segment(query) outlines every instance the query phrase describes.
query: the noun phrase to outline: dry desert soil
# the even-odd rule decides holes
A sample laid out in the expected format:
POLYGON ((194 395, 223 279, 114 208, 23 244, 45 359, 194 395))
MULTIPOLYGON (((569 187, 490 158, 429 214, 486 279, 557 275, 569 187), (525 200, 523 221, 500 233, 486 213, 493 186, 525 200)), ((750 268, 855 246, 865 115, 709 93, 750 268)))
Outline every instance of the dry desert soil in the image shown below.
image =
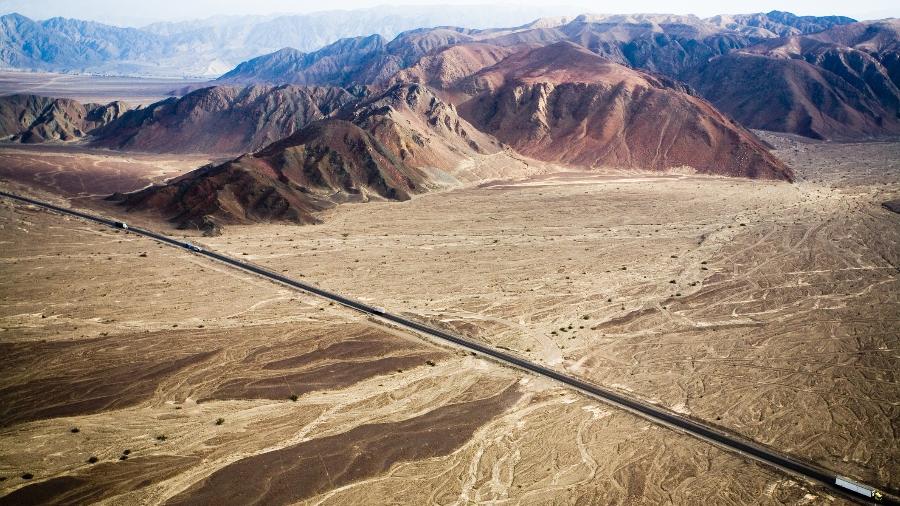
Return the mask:
POLYGON ((0 70, 0 96, 21 93, 33 94, 57 98, 68 98, 84 103, 98 103, 105 104, 119 99, 133 106, 150 104, 173 96, 173 92, 179 96, 182 89, 202 85, 203 81, 143 77, 139 78, 104 76, 94 76, 82 74, 66 74, 43 72, 28 72, 0 70))
MULTIPOLYGON (((54 504, 102 501, 108 504, 322 504, 375 503, 450 504, 841 504, 845 500, 822 488, 534 377, 429 341, 351 311, 144 238, 3 200, 0 204, 0 349, 5 356, 0 384, 0 504, 54 504)), ((894 491, 900 488, 898 349, 900 345, 900 216, 881 205, 900 196, 900 142, 826 143, 760 133, 799 176, 794 184, 670 173, 567 171, 496 180, 404 201, 343 205, 325 214, 323 225, 227 226, 222 237, 191 237, 197 243, 474 338, 767 444, 799 458, 894 491)), ((35 179, 41 162, 78 173, 108 166, 116 173, 102 191, 127 191, 178 173, 193 162, 143 156, 139 166, 104 152, 38 152, 4 147, 1 188, 88 206, 177 235, 185 234, 149 217, 126 215, 73 178, 35 179)))

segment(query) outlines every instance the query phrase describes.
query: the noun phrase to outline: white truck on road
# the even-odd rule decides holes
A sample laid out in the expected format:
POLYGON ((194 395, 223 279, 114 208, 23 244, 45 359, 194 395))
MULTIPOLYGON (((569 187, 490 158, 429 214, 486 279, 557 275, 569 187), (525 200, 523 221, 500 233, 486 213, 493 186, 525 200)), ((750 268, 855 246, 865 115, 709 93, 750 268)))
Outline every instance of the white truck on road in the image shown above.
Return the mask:
POLYGON ((852 491, 880 502, 883 498, 883 494, 878 490, 845 477, 837 476, 835 482, 838 486, 852 491))

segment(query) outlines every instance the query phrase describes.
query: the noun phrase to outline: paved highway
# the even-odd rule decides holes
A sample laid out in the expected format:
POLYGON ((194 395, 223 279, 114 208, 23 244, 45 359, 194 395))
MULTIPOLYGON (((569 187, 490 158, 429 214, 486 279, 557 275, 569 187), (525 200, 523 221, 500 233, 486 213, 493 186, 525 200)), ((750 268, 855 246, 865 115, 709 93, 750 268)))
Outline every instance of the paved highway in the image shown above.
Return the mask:
POLYGON ((696 437, 722 448, 735 452, 763 463, 823 484, 844 496, 858 501, 882 504, 900 504, 900 498, 893 494, 878 492, 876 488, 844 478, 831 471, 786 455, 773 449, 667 410, 521 358, 517 356, 386 311, 382 308, 366 304, 288 277, 253 264, 211 251, 190 243, 182 241, 148 230, 126 225, 122 222, 0 191, 1 196, 116 228, 124 229, 176 247, 182 248, 303 291, 320 296, 348 307, 397 324, 422 334, 481 354, 507 365, 554 380, 591 397, 627 410, 651 421, 696 437))

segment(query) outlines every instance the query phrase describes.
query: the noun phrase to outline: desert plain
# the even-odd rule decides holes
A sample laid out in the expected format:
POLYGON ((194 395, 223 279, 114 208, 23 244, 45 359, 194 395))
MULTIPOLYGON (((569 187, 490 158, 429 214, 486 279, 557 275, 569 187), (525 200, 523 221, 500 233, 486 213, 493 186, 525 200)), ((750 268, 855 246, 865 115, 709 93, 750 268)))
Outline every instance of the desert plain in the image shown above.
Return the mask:
POLYGON ((19 93, 29 93, 77 100, 86 103, 106 103, 116 100, 123 100, 132 105, 147 105, 170 97, 189 87, 202 83, 203 81, 172 78, 131 77, 43 72, 33 72, 6 70, 0 70, 0 96, 19 93))
MULTIPOLYGON (((848 500, 834 492, 538 378, 149 239, 1 199, 0 204, 0 347, 5 355, 0 387, 0 504, 215 504, 257 502, 268 504, 414 503, 419 504, 840 504, 848 500)), ((455 332, 700 420, 860 480, 900 489, 898 351, 900 343, 900 215, 881 205, 900 196, 900 142, 835 143, 757 132, 799 176, 791 183, 696 175, 687 170, 662 173, 546 167, 519 178, 494 170, 482 181, 400 202, 352 203, 323 212, 322 224, 227 226, 221 236, 205 237, 140 214, 131 214, 96 195, 139 188, 206 163, 203 155, 188 159, 59 147, 2 147, 3 188, 138 223, 455 332), (103 188, 87 191, 78 174, 105 175, 103 188)))

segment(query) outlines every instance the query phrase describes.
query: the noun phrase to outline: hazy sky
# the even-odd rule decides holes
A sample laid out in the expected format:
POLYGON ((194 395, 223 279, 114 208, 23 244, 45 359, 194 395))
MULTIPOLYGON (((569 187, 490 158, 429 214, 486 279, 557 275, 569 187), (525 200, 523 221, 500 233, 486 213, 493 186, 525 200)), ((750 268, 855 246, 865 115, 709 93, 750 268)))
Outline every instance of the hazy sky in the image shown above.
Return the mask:
MULTIPOLYGON (((17 12, 36 19, 44 19, 55 16, 72 17, 95 20, 114 24, 138 26, 154 21, 191 19, 222 15, 301 13, 333 9, 350 9, 372 7, 385 4, 396 5, 434 5, 507 4, 518 7, 533 6, 545 11, 557 2, 533 0, 502 0, 493 2, 474 0, 415 0, 330 0, 326 2, 303 0, 0 0, 0 13, 17 12)), ((900 1, 894 0, 707 0, 687 2, 663 0, 593 1, 573 0, 564 2, 565 7, 560 7, 561 13, 568 13, 575 7, 584 12, 601 13, 631 13, 638 12, 694 14, 704 17, 722 13, 743 13, 767 11, 775 9, 788 11, 801 15, 821 15, 838 14, 860 19, 874 19, 888 17, 900 17, 900 1)))

